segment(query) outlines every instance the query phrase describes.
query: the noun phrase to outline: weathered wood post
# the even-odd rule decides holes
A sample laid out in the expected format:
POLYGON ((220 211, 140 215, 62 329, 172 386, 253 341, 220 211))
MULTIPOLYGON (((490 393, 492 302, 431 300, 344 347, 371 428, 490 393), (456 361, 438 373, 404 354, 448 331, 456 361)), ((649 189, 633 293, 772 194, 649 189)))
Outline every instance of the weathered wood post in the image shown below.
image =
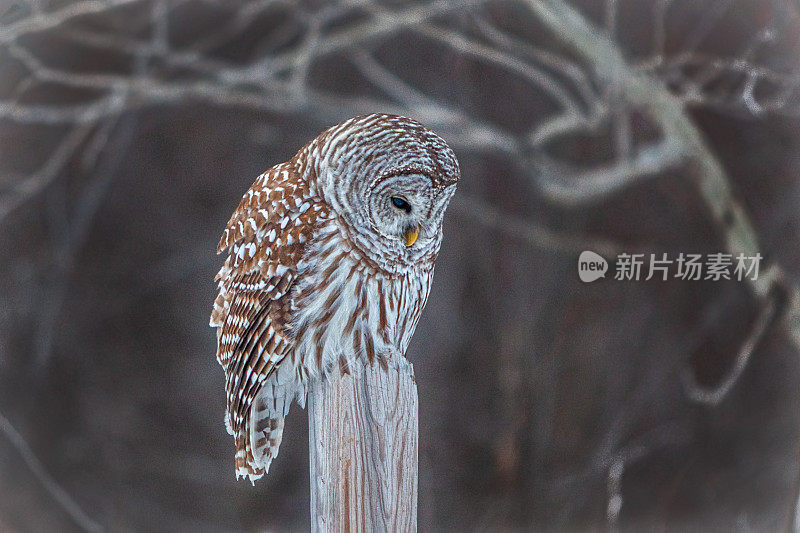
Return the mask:
POLYGON ((315 532, 330 531, 416 531, 417 510, 418 440, 418 395, 412 365, 404 361, 385 369, 377 363, 351 363, 349 375, 338 368, 312 386, 308 397, 311 491, 311 530, 315 532))

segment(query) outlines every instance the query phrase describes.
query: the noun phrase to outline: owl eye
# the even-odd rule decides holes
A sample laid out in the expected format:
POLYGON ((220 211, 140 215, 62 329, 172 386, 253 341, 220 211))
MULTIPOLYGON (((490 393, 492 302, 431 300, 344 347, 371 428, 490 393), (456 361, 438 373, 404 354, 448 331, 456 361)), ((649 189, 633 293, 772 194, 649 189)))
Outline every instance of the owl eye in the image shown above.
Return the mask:
POLYGON ((391 197, 391 201, 393 206, 406 212, 406 213, 410 213, 412 209, 410 204, 404 199, 400 197, 391 197))

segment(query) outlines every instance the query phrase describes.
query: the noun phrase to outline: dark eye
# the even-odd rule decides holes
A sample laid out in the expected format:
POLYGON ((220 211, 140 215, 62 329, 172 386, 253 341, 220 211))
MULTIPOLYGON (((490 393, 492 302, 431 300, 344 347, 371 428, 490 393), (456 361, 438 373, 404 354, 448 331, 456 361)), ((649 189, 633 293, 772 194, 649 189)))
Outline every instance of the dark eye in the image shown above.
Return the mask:
POLYGON ((393 206, 399 209, 403 210, 407 213, 411 213, 411 205, 404 199, 400 197, 391 197, 391 201, 393 206))

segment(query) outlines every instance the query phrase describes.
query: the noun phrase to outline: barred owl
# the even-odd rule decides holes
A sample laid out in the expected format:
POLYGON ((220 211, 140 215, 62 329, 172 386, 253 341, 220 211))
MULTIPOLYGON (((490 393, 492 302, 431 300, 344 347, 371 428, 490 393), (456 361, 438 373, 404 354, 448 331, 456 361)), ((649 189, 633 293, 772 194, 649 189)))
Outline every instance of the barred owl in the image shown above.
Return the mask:
POLYGON ((348 365, 347 354, 386 366, 403 357, 429 293, 436 257, 440 249, 443 216, 459 177, 459 168, 453 152, 440 137, 412 120, 398 116, 375 114, 350 119, 321 133, 287 162, 275 166, 257 178, 234 212, 219 243, 218 253, 228 250, 230 254, 217 276, 219 294, 215 301, 209 325, 217 328, 217 359, 225 371, 227 400, 226 425, 235 440, 235 474, 255 480, 263 476, 278 453, 286 414, 293 399, 304 407, 307 385, 337 364, 348 365))

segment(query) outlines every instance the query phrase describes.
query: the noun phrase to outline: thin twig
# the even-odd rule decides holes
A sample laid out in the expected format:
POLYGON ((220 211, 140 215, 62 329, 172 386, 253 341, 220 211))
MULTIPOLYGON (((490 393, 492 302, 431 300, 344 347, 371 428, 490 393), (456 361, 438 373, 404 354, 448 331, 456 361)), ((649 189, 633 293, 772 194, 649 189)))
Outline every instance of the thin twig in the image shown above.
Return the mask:
POLYGON ((4 415, 0 412, 0 430, 20 455, 25 463, 46 490, 83 530, 90 532, 101 532, 105 529, 97 522, 87 515, 73 499, 48 472, 21 435, 4 415))

